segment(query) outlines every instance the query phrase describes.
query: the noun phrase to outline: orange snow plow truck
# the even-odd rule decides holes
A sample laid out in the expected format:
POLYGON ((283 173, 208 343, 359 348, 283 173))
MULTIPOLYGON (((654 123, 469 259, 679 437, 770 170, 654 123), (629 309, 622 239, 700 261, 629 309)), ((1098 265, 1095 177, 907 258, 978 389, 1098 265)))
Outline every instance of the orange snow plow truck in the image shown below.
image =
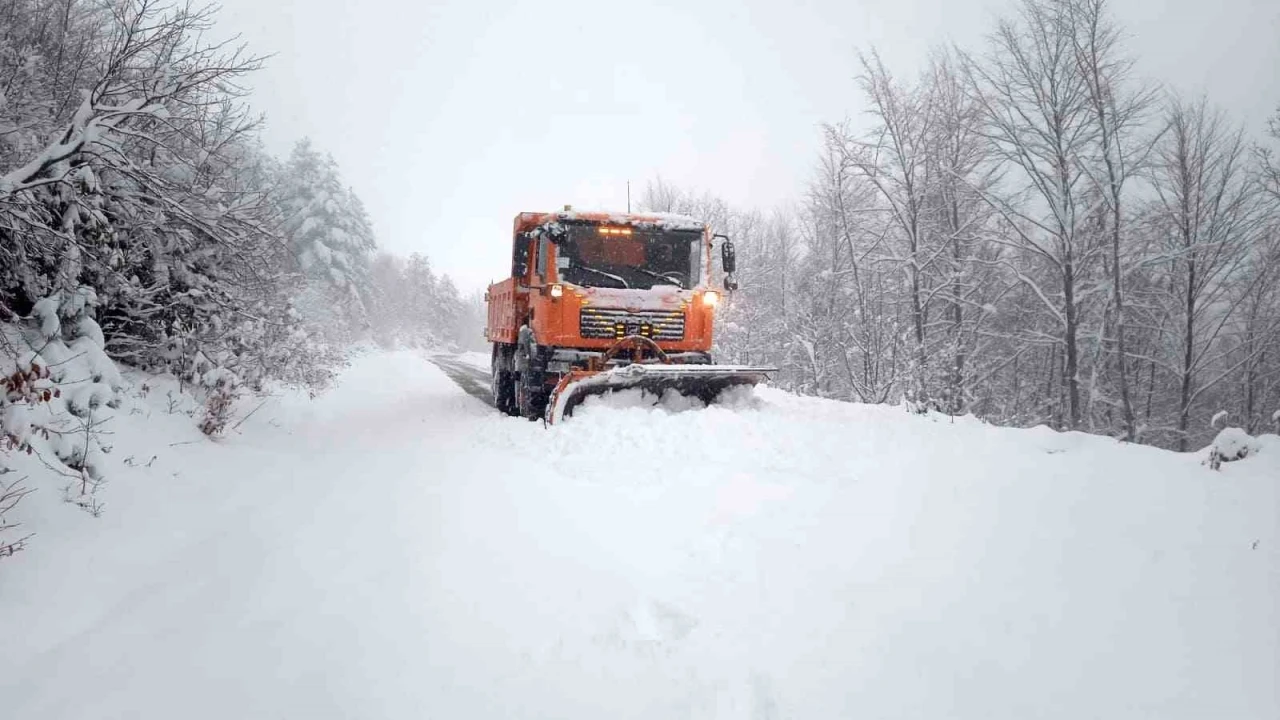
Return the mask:
POLYGON ((515 218, 510 277, 488 287, 486 339, 492 344, 492 392, 496 408, 505 413, 554 423, 568 416, 587 397, 635 387, 659 396, 670 389, 708 403, 727 387, 760 384, 774 369, 713 364, 711 354, 715 314, 723 293, 714 285, 713 250, 718 239, 724 291, 736 289, 734 247, 728 236, 714 235, 707 224, 688 217, 665 214, 623 214, 575 212, 568 207, 561 213, 522 213, 515 218))

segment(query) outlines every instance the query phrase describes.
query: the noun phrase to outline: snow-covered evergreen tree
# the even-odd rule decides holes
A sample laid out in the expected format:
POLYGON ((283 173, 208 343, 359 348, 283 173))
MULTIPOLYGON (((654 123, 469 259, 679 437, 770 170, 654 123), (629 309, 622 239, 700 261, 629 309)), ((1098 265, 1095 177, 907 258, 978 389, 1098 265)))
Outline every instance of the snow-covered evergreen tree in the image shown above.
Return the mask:
POLYGON ((459 292, 448 275, 437 276, 426 256, 415 253, 406 258, 383 253, 374 260, 371 274, 375 298, 372 324, 378 341, 388 345, 400 344, 437 349, 475 347, 474 338, 478 337, 483 324, 479 309, 459 292))
POLYGON ((305 318, 319 327, 332 339, 344 341, 363 336, 369 321, 371 283, 370 267, 376 244, 367 212, 358 197, 343 184, 337 165, 331 156, 318 151, 309 140, 304 139, 295 146, 288 160, 280 169, 278 200, 284 213, 283 231, 300 269, 307 281, 299 304, 305 318))

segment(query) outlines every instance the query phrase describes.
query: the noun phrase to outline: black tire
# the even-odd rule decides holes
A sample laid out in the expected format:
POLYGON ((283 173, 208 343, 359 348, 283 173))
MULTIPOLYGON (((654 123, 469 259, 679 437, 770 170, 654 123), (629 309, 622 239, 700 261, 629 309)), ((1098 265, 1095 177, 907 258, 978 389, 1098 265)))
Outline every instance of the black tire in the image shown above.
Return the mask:
POLYGON ((518 414, 530 420, 538 420, 543 418, 548 400, 548 395, 544 380, 544 374, 538 366, 529 344, 521 343, 516 346, 514 366, 519 369, 515 374, 515 403, 518 414))
POLYGON ((510 350, 508 346, 495 343, 493 347, 491 361, 491 390, 495 407, 498 411, 508 415, 514 416, 519 414, 515 403, 515 381, 510 350))

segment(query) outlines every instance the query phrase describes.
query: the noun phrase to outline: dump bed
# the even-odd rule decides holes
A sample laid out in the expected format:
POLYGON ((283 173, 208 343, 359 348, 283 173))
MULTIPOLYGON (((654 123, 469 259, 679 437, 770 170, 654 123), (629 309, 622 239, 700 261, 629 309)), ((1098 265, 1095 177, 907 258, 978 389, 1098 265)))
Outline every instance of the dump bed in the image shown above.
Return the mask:
POLYGON ((520 291, 517 278, 509 278, 490 285, 487 294, 487 318, 485 336, 489 342, 512 344, 516 342, 520 323, 527 315, 528 295, 527 291, 520 291))

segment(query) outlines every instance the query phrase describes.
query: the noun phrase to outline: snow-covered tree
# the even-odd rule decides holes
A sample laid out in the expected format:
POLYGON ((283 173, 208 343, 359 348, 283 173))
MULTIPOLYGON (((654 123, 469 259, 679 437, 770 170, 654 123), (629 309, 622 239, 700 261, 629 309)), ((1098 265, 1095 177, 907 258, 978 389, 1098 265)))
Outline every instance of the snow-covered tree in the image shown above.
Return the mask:
POLYGON ((401 344, 438 349, 470 347, 475 350, 485 322, 475 299, 464 298, 447 275, 436 276, 426 256, 415 253, 406 259, 382 252, 373 260, 371 272, 373 299, 372 325, 375 337, 385 345, 401 344))
POLYGON ((1079 427, 1086 399, 1080 395, 1084 362, 1081 333, 1085 302, 1097 283, 1105 246, 1095 229, 1101 197, 1091 183, 1090 167, 1082 160, 1092 156, 1097 134, 1090 115, 1088 81, 1074 54, 1073 12, 1068 2, 1027 0, 1021 4, 1017 18, 1001 20, 985 54, 979 58, 965 55, 964 69, 982 113, 989 145, 1005 176, 1001 186, 986 194, 1012 238, 1004 242, 1014 255, 1003 260, 1006 269, 1021 281, 1052 319, 1052 336, 1059 338, 1064 360, 1060 378, 1066 398, 1065 426, 1079 427))
POLYGON ((827 124, 814 176, 796 213, 742 211, 658 181, 647 190, 642 206, 699 215, 735 237, 742 285, 721 311, 717 351, 729 361, 777 364, 779 384, 799 392, 867 402, 913 401, 914 408, 973 413, 997 423, 1077 428, 1172 447, 1193 447, 1212 440, 1208 415, 1224 408, 1251 430, 1267 426, 1280 400, 1280 129, 1280 113, 1256 153, 1248 153, 1245 132, 1199 106, 1172 99, 1161 114, 1153 90, 1135 79, 1121 31, 1102 0, 1027 0, 998 24, 983 52, 934 52, 918 77, 905 82, 872 54, 862 63, 859 105, 869 109, 867 120, 827 124))
MULTIPOLYGON (((72 497, 86 495, 102 469, 93 434, 114 392, 115 362, 178 376, 187 387, 221 405, 211 418, 229 410, 228 398, 275 380, 317 388, 328 381, 348 340, 362 336, 370 307, 369 261, 375 243, 367 213, 330 158, 304 142, 285 164, 266 155, 258 139, 258 121, 244 103, 244 81, 261 63, 235 44, 211 42, 215 9, 147 0, 0 0, 0 340, 0 377, 10 378, 0 403, 0 464, 7 452, 41 451, 51 466, 84 479, 72 497), (65 382, 96 390, 57 395, 65 382), (337 309, 326 323, 321 311, 337 309)), ((8 485, 0 485, 0 515, 17 496, 8 485)))
POLYGON ((304 297, 300 304, 305 317, 334 339, 347 340, 362 336, 369 321, 370 265, 376 244, 369 219, 361 200, 343 183, 334 158, 316 150, 310 141, 304 139, 295 146, 288 160, 279 170, 277 199, 284 213, 283 230, 301 271, 307 279, 304 297))
POLYGON ((1162 263, 1154 269, 1167 279, 1167 290, 1163 297, 1173 348, 1158 371, 1177 386, 1174 430, 1179 450, 1188 448, 1190 419, 1205 391, 1225 379, 1230 370, 1221 366, 1222 354, 1230 351, 1230 343, 1223 342, 1239 300, 1240 281, 1246 276, 1254 243, 1258 242, 1265 217, 1259 191, 1250 173, 1243 129, 1230 127, 1221 113, 1211 110, 1204 101, 1189 104, 1173 98, 1167 111, 1167 127, 1157 151, 1152 180, 1158 199, 1148 211, 1163 242, 1151 259, 1162 263))

